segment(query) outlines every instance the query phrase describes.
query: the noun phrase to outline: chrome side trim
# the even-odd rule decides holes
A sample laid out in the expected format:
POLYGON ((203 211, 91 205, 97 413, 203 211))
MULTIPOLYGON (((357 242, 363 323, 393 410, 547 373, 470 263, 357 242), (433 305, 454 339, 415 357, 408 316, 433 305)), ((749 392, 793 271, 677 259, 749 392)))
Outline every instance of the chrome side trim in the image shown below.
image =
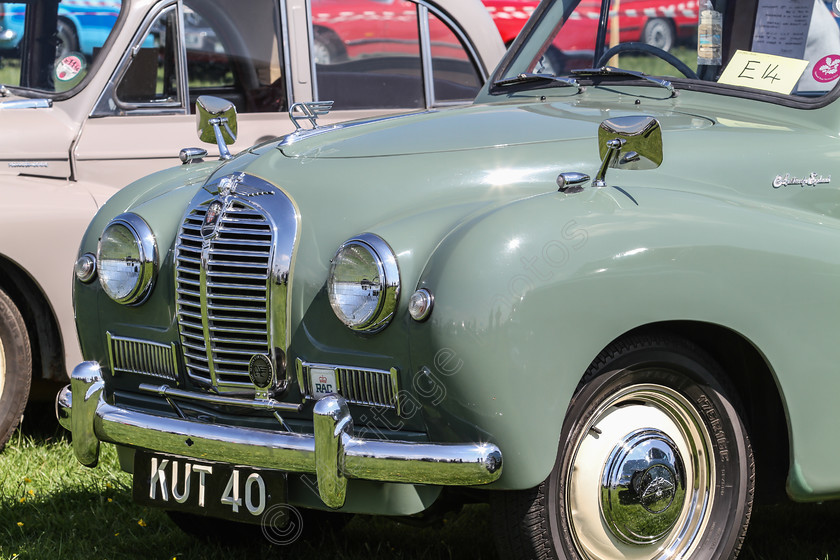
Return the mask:
POLYGON ((11 100, 0 102, 0 110, 29 109, 51 108, 53 104, 52 99, 36 98, 26 99, 11 100))
POLYGON ((437 104, 435 89, 431 40, 429 26, 429 11, 428 6, 418 3, 417 8, 418 25, 420 30, 419 34, 420 38, 421 64, 423 76, 423 84, 425 104, 426 109, 433 107, 437 104))
POLYGON ((386 482, 456 486, 487 484, 499 479, 502 471, 502 456, 498 446, 488 443, 418 443, 364 439, 353 437, 353 422, 344 399, 337 395, 329 395, 316 402, 313 421, 314 435, 197 422, 186 419, 164 417, 111 405, 104 400, 104 385, 99 364, 85 361, 75 368, 71 377, 71 390, 62 390, 56 402, 57 415, 63 425, 72 429, 74 453, 83 464, 94 467, 99 457, 99 441, 175 454, 191 458, 317 475, 320 496, 326 505, 335 508, 343 506, 347 479, 353 478, 386 482))

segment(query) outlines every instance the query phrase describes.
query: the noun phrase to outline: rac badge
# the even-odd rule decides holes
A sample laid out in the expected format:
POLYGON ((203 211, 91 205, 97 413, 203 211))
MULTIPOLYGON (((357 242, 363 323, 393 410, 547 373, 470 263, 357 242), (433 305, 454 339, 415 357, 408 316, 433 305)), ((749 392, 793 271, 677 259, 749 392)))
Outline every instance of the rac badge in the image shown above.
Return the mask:
POLYGON ((270 387, 273 381, 274 373, 272 365, 269 357, 263 354, 255 354, 250 358, 248 369, 250 379, 255 386, 260 389, 266 389, 270 387))

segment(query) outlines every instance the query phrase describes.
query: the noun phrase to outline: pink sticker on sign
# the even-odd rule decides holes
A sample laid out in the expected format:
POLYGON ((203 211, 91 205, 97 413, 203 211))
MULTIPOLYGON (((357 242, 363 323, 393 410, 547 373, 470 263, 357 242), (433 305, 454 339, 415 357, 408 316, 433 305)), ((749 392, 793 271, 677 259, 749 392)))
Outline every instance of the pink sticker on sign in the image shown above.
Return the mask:
POLYGON ((833 81, 840 77, 840 55, 827 55, 818 61, 815 65, 812 74, 814 79, 821 83, 825 83, 833 81))
POLYGON ((83 68, 84 64, 80 57, 75 55, 69 55, 56 64, 55 72, 56 78, 62 81, 67 81, 71 80, 79 74, 83 68))

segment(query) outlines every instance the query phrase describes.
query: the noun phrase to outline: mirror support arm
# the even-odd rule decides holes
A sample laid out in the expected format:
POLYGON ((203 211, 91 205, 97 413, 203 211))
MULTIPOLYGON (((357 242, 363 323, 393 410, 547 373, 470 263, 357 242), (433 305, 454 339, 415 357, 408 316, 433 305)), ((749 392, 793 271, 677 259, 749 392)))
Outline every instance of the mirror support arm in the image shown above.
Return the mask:
POLYGON ((607 150, 604 156, 601 166, 592 183, 592 187, 606 187, 607 185, 605 179, 607 169, 612 166, 617 159, 626 140, 616 138, 606 142, 607 150))
POLYGON ((208 122, 213 128, 217 144, 220 152, 220 159, 225 160, 231 159, 232 157, 231 153, 226 142, 225 143, 224 135, 221 129, 222 124, 225 128, 227 133, 235 140, 235 134, 233 133, 228 125, 228 119, 224 117, 210 118, 208 122))

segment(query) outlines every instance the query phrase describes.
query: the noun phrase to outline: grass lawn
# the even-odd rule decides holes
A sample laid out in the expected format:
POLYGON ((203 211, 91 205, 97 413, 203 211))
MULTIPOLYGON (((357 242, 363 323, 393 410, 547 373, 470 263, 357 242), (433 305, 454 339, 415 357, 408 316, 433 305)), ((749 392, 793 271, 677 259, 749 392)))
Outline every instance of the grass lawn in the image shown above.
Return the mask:
MULTIPOLYGON (((460 515, 449 517, 436 527, 417 528, 386 519, 357 516, 342 530, 318 529, 308 531, 314 538, 299 540, 292 546, 274 547, 253 540, 237 546, 200 541, 181 532, 161 511, 136 506, 131 500, 130 476, 119 471, 113 446, 104 446, 99 468, 87 469, 76 462, 66 433, 52 419, 50 407, 29 408, 22 425, 0 457, 0 560, 59 558, 63 560, 138 559, 199 559, 260 558, 376 560, 381 559, 496 559, 488 506, 468 506, 460 515)), ((741 559, 828 560, 840 558, 840 503, 789 505, 756 507, 741 559)))

